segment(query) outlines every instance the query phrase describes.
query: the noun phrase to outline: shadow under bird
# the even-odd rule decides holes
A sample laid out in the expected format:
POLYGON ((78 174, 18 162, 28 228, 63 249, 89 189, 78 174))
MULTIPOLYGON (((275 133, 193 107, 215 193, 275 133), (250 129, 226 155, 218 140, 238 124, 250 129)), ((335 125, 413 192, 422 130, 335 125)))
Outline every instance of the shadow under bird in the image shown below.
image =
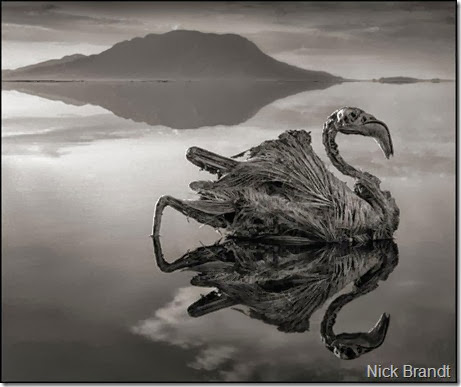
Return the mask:
POLYGON ((381 191, 379 179, 368 172, 362 171, 348 164, 339 153, 336 138, 338 132, 347 135, 356 134, 374 138, 388 159, 393 153, 393 145, 387 124, 358 108, 344 107, 331 114, 325 123, 323 130, 323 144, 332 163, 340 172, 355 179, 354 191, 331 173, 312 149, 310 132, 302 130, 285 131, 275 140, 270 140, 230 158, 196 147, 189 148, 186 157, 191 163, 219 177, 214 181, 194 181, 189 186, 200 195, 197 200, 182 200, 169 196, 161 196, 156 205, 152 232, 154 237, 159 235, 163 209, 169 206, 201 223, 227 230, 231 236, 239 238, 256 238, 265 240, 305 244, 323 242, 339 242, 362 243, 369 240, 391 239, 399 224, 399 209, 389 191, 381 191), (235 160, 247 154, 246 161, 235 160))
POLYGON ((198 272, 191 280, 191 285, 217 288, 189 306, 188 312, 191 317, 199 317, 237 304, 244 308, 235 309, 252 318, 277 326, 278 330, 285 332, 304 332, 309 330, 309 320, 314 312, 348 285, 353 284, 352 290, 335 298, 328 307, 321 323, 320 332, 324 345, 339 358, 347 360, 354 359, 381 346, 385 339, 390 321, 390 316, 384 313, 374 327, 367 332, 344 333, 336 334, 333 329, 338 314, 344 306, 359 297, 376 289, 380 281, 386 280, 398 263, 398 248, 393 240, 370 241, 360 245, 343 244, 303 245, 270 244, 240 239, 228 239, 210 246, 204 246, 187 253, 172 263, 166 262, 163 257, 160 241, 156 236, 154 241, 155 256, 160 269, 165 272, 187 269, 198 272))

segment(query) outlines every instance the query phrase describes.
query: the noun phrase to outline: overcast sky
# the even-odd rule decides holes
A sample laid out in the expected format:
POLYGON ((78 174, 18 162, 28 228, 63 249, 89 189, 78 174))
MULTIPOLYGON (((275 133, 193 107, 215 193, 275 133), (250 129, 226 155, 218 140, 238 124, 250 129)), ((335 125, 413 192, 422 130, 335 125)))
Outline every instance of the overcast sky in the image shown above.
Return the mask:
POLYGON ((456 2, 279 2, 253 2, 249 3, 227 2, 131 2, 2 2, 2 69, 14 68, 76 53, 89 54, 101 52, 117 42, 151 33, 162 33, 175 29, 187 29, 220 33, 238 33, 253 41, 266 53, 278 59, 304 68, 324 70, 344 77, 365 78, 398 75, 425 77, 455 78, 455 24, 456 2))

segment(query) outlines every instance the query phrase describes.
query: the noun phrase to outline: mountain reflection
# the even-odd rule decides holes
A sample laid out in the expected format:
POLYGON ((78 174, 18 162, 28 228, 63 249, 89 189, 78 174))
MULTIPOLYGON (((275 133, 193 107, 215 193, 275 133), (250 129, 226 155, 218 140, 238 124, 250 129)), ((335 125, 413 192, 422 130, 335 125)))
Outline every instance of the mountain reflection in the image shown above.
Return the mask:
POLYGON ((186 254, 171 264, 164 260, 159 239, 154 237, 154 250, 158 266, 163 272, 172 272, 179 269, 189 269, 198 273, 191 280, 191 285, 217 288, 189 306, 188 313, 193 317, 197 317, 236 305, 242 306, 235 309, 250 317, 276 326, 278 330, 286 332, 304 332, 309 330, 309 320, 314 312, 348 285, 352 283, 352 290, 333 299, 327 308, 321 324, 321 335, 326 347, 338 357, 342 359, 353 359, 373 350, 382 344, 386 336, 390 318, 388 314, 383 314, 374 327, 367 332, 334 334, 333 328, 338 312, 347 304, 359 297, 377 288, 379 281, 386 280, 398 263, 398 247, 392 240, 378 241, 359 246, 336 244, 314 246, 272 245, 232 239, 209 246, 204 246, 186 254))
POLYGON ((2 90, 13 90, 78 106, 89 104, 100 106, 123 118, 152 125, 161 125, 176 129, 192 129, 205 126, 228 125, 236 125, 246 121, 256 114, 260 109, 276 100, 304 91, 329 88, 333 83, 290 81, 236 81, 160 81, 76 82, 2 82, 2 90))

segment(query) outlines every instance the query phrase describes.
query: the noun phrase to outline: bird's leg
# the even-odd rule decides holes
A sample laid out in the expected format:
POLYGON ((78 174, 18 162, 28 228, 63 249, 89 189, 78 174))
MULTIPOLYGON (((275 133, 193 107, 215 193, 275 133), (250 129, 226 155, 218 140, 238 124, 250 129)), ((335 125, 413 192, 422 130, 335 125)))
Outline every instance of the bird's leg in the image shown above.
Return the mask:
POLYGON ((216 228, 225 228, 228 224, 225 215, 230 214, 234 211, 234 207, 232 203, 209 200, 202 200, 190 201, 177 199, 171 196, 167 195, 160 197, 156 204, 153 222, 152 236, 159 236, 162 214, 164 209, 168 206, 172 207, 186 216, 192 218, 201 223, 209 225, 216 228))
POLYGON ((164 258, 159 237, 157 234, 157 236, 153 235, 152 237, 153 241, 154 257, 155 255, 157 266, 159 267, 162 272, 166 272, 169 273, 174 271, 180 268, 179 262, 183 257, 180 258, 176 261, 170 264, 164 258))
POLYGON ((189 315, 192 317, 199 317, 219 310, 233 306, 240 302, 236 299, 220 292, 221 291, 212 291, 195 302, 189 306, 187 310, 189 315))
POLYGON ((153 236, 153 245, 154 255, 156 259, 156 262, 161 271, 170 273, 183 268, 192 268, 207 262, 218 260, 223 251, 225 252, 225 248, 221 244, 216 244, 211 246, 201 247, 185 254, 174 262, 170 263, 165 260, 162 249, 159 236, 153 236))
POLYGON ((187 150, 186 155, 187 160, 188 160, 195 165, 213 174, 217 174, 219 177, 235 168, 240 162, 234 160, 214 153, 198 147, 192 147, 187 150))

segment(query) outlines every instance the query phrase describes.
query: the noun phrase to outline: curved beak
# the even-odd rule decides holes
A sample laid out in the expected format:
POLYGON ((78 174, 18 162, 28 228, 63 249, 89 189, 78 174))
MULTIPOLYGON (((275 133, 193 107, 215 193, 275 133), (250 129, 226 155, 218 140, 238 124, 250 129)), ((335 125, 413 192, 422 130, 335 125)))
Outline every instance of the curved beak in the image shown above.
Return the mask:
POLYGON ((368 352, 378 347, 383 343, 387 333, 390 321, 390 317, 388 313, 383 313, 379 320, 372 329, 365 333, 364 332, 358 333, 343 333, 336 336, 336 341, 342 343, 343 345, 348 344, 353 344, 361 346, 365 351, 363 352, 368 352))
POLYGON ((372 137, 375 139, 385 155, 387 159, 394 154, 392 139, 388 128, 386 124, 382 121, 374 119, 376 120, 370 120, 362 124, 351 124, 338 127, 338 131, 344 134, 357 134, 365 136, 372 137))
POLYGON ((386 313, 383 313, 378 321, 373 328, 368 331, 365 335, 367 343, 368 348, 372 349, 376 348, 382 344, 386 336, 388 329, 390 321, 390 315, 386 313))

